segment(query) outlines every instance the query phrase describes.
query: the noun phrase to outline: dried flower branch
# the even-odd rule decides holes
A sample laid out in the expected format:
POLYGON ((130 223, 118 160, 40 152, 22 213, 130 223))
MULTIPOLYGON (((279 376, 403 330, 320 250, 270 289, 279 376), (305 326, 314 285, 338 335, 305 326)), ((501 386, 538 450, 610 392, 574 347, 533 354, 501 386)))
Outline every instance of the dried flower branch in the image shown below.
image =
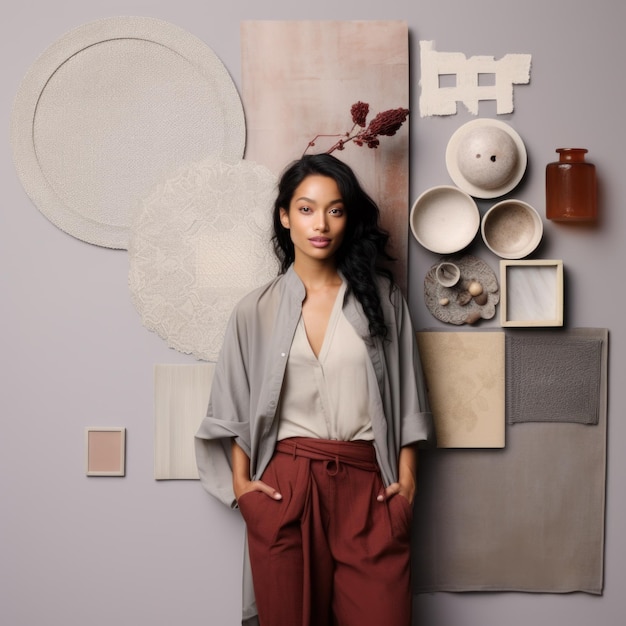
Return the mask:
POLYGON ((318 134, 308 144, 303 154, 311 147, 315 146, 315 142, 322 137, 340 137, 325 153, 329 154, 336 150, 343 150, 348 142, 352 141, 358 146, 366 146, 370 148, 376 148, 380 145, 379 136, 394 136, 408 117, 409 110, 404 108, 391 109, 378 113, 367 125, 367 117, 369 113, 369 104, 359 101, 352 105, 351 114, 353 125, 350 131, 340 134, 318 134))

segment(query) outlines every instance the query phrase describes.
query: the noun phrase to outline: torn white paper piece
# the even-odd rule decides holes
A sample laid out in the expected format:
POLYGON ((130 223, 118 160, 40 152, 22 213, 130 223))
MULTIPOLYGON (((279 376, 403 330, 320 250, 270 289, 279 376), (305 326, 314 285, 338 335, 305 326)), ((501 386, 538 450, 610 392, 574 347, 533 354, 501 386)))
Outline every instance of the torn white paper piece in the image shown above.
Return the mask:
POLYGON ((461 53, 434 51, 432 41, 420 41, 421 70, 420 117, 457 114, 457 102, 462 102, 471 114, 478 115, 478 104, 480 100, 496 100, 496 114, 507 114, 513 112, 513 84, 526 84, 530 82, 531 54, 507 54, 498 60, 488 56, 475 56, 468 58, 461 53))

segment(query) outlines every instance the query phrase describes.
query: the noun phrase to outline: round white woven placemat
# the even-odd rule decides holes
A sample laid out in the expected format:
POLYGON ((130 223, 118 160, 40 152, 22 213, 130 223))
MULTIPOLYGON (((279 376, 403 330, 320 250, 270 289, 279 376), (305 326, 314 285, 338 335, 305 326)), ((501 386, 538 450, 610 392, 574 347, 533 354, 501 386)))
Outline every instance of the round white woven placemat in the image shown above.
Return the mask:
POLYGON ((16 97, 11 120, 11 135, 15 165, 26 192, 41 212, 55 225, 71 235, 87 242, 109 248, 126 248, 133 206, 160 180, 185 164, 216 154, 225 159, 241 159, 245 145, 245 123, 242 104, 231 77, 219 59, 207 45, 184 30, 167 22, 146 17, 113 17, 83 25, 66 34, 44 52, 31 67, 21 84, 16 97))

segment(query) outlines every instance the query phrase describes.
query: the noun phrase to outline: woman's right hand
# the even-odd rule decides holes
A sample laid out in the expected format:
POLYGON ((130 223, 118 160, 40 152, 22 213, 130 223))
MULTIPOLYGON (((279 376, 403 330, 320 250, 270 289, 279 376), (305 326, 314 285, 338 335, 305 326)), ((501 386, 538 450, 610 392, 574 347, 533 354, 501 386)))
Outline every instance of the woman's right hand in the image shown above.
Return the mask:
POLYGON ((233 479, 233 488, 235 496, 237 500, 246 493, 257 491, 264 493, 269 497, 275 500, 282 500, 282 495, 277 490, 260 480, 241 480, 234 476, 233 479))
POLYGON ((236 500, 245 494, 254 491, 260 491, 275 500, 281 500, 282 496, 277 490, 260 480, 250 480, 250 459, 241 447, 233 439, 231 443, 231 454, 233 478, 233 489, 236 500))

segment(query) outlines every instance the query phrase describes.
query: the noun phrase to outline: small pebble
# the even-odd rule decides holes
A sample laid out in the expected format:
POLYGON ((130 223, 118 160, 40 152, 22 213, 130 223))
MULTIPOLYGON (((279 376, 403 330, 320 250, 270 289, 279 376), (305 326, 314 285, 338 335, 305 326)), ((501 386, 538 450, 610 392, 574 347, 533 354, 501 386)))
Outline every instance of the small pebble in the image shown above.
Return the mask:
POLYGON ((468 289, 469 293, 473 296, 477 296, 481 294, 483 292, 483 288, 481 284, 477 281, 473 281, 469 284, 468 289))
POLYGON ((467 316, 465 320, 465 323, 469 324, 473 324, 477 322, 477 321, 481 319, 481 315, 478 311, 474 311, 467 316))
POLYGON ((472 295, 467 291, 461 291, 457 296, 457 303, 462 306, 464 306, 468 304, 472 299, 472 295))
POLYGON ((441 306, 445 306, 449 304, 449 299, 447 298, 441 298, 439 301, 439 303, 441 306))
POLYGON ((482 306, 488 303, 488 295, 487 293, 483 291, 482 293, 477 296, 474 297, 474 302, 479 305, 482 306))

